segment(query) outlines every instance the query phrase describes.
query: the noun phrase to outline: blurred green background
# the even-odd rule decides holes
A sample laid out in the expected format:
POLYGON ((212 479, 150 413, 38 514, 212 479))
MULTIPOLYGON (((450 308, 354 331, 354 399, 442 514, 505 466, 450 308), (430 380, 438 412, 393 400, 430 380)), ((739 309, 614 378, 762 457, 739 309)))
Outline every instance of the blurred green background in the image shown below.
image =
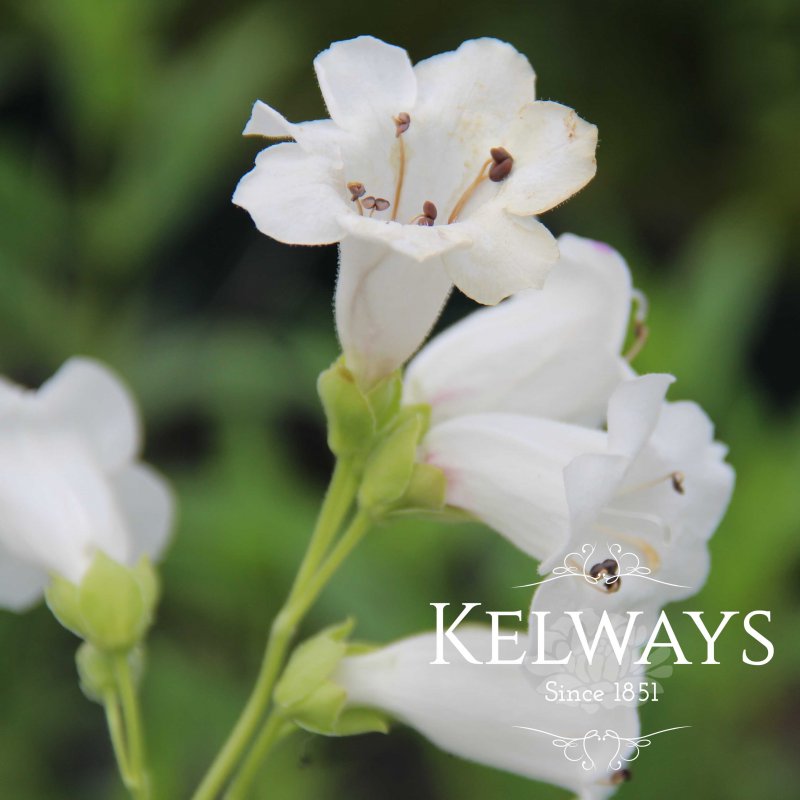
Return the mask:
MULTIPOLYGON (((141 399, 148 428, 146 456, 174 480, 181 502, 180 526, 164 566, 165 597, 151 645, 144 699, 159 800, 185 797, 229 730, 257 669, 267 626, 286 590, 306 541, 330 466, 313 382, 337 351, 331 316, 335 248, 286 248, 260 235, 228 198, 259 147, 238 135, 257 96, 299 121, 324 116, 310 59, 332 40, 369 32, 408 48, 414 61, 454 47, 467 38, 491 34, 510 41, 534 62, 540 96, 569 104, 600 128, 599 173, 586 191, 544 219, 556 233, 571 231, 608 241, 623 252, 651 302, 651 338, 636 367, 678 375, 670 397, 696 398, 713 416, 739 475, 735 500, 712 544, 714 564, 709 584, 688 608, 772 611, 776 659, 760 669, 741 664, 744 635, 734 627, 718 649, 723 666, 677 668, 660 703, 642 709, 644 731, 693 724, 644 752, 620 797, 796 798, 800 781, 800 513, 800 374, 797 357, 800 310, 800 5, 794 0, 703 2, 494 2, 315 3, 268 0, 5 0, 0 18, 0 371, 35 386, 74 352, 100 356, 122 372, 141 399)), ((41 607, 21 617, 0 612, 0 798, 122 798, 100 709, 84 701, 74 677, 75 642, 41 607)), ((407 524, 379 530, 350 561, 309 618, 308 631, 356 612, 360 637, 383 641, 432 626, 431 600, 483 600, 490 608, 527 608, 528 598, 509 588, 531 574, 532 564, 498 537, 474 525, 407 524)), ((260 792, 271 798, 331 799, 562 798, 566 793, 444 756, 407 729, 339 742, 299 735, 275 754, 260 792)), ((446 322, 470 309, 460 297, 447 309, 446 322)))

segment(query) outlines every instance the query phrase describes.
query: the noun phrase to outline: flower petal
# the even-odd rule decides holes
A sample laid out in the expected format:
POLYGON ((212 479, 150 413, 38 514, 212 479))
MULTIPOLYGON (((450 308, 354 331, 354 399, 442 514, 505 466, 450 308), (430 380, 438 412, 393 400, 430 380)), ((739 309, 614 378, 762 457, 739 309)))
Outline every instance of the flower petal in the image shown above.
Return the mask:
POLYGON ((432 339, 409 364, 404 380, 406 402, 431 404, 434 423, 463 414, 496 411, 520 413, 597 427, 605 418, 609 396, 621 380, 629 375, 629 369, 619 353, 627 326, 631 300, 631 278, 625 262, 611 249, 569 234, 558 239, 562 256, 541 290, 522 291, 495 307, 477 310, 432 339))
POLYGON ((339 185, 330 161, 321 157, 305 153, 298 143, 280 143, 263 150, 257 157, 255 167, 240 180, 232 198, 234 203, 248 211, 261 232, 284 243, 306 245, 330 244, 341 240, 343 233, 337 217, 343 212, 348 211, 344 195, 344 181, 339 185))
POLYGON ((498 199, 510 213, 524 216, 542 213, 564 201, 588 183, 596 172, 595 152, 597 143, 597 128, 581 119, 574 110, 554 102, 536 101, 522 109, 504 144, 515 160, 510 176, 503 183, 498 199))
POLYGON ((393 119, 399 112, 411 110, 416 100, 416 80, 407 51, 370 36, 361 36, 350 40, 336 42, 316 57, 314 65, 322 94, 331 117, 338 126, 355 133, 371 127, 385 128, 388 136, 394 136, 395 126, 393 119))
POLYGON ((535 77, 529 61, 510 45, 495 39, 483 38, 465 42, 457 50, 434 56, 417 64, 414 68, 418 83, 418 99, 411 115, 411 126, 405 135, 408 152, 406 185, 404 191, 404 211, 410 207, 412 215, 419 212, 425 199, 435 202, 445 220, 466 187, 478 174, 492 147, 503 145, 506 132, 518 109, 533 101, 535 77))
POLYGON ((37 412, 59 427, 77 434, 92 450, 99 463, 108 470, 115 470, 131 460, 139 450, 141 441, 141 427, 138 411, 131 395, 119 378, 101 363, 87 358, 78 357, 68 360, 39 390, 33 398, 37 412))
POLYGON ((25 611, 33 605, 40 599, 45 588, 49 581, 49 577, 46 571, 14 556, 7 548, 0 545, 0 606, 16 612, 25 611))
POLYGON ((134 563, 143 555, 147 555, 153 561, 157 560, 162 554, 171 530, 174 516, 174 498, 166 481, 152 468, 144 464, 132 464, 114 477, 112 486, 117 506, 124 519, 130 542, 130 562, 134 563))
POLYGON ((340 263, 335 302, 337 330, 348 365, 363 386, 368 387, 401 366, 420 346, 438 317, 452 287, 440 258, 431 258, 421 263, 379 244, 348 237, 340 244, 340 263))
POLYGON ((429 227, 376 219, 351 213, 341 215, 339 219, 342 228, 357 238, 384 244, 401 254, 420 262, 438 256, 455 249, 470 247, 471 240, 468 232, 464 227, 449 225, 445 226, 441 225, 429 227))
POLYGON ((580 453, 604 451, 606 444, 605 435, 601 432, 521 415, 488 413, 458 417, 432 427, 423 441, 421 459, 444 470, 447 481, 447 502, 473 514, 531 556, 542 560, 564 544, 567 537, 568 512, 562 474, 565 466, 580 453))
POLYGON ((649 374, 625 382, 619 386, 610 399, 608 413, 609 451, 631 457, 636 455, 654 431, 663 408, 664 400, 668 387, 675 380, 673 376, 665 374, 649 374))
POLYGON ((250 118, 243 131, 243 135, 256 135, 271 138, 293 138, 305 152, 330 158, 335 168, 341 168, 341 156, 339 152, 342 137, 340 129, 330 120, 319 120, 296 124, 290 122, 276 110, 259 100, 254 104, 250 118))
MULTIPOLYGON (((568 759, 554 745, 553 738, 586 736, 591 730, 614 730, 627 739, 639 735, 637 709, 622 705, 590 715, 583 709, 549 701, 531 686, 530 677, 523 666, 468 663, 448 642, 445 654, 448 664, 430 664, 436 655, 436 637, 433 632, 407 638, 374 652, 345 658, 332 679, 348 692, 348 706, 379 708, 416 729, 440 748, 465 759, 571 789, 586 798, 605 798, 614 791, 608 783, 610 758, 614 755, 614 748, 592 750, 595 758, 591 765, 568 759)), ((461 642, 481 663, 490 659, 490 629, 473 625, 461 625, 456 633, 461 642)), ((524 635, 516 647, 512 641, 502 642, 501 658, 512 659, 524 651, 524 635)))
POLYGON ((446 254, 445 265, 454 284, 467 296, 482 304, 493 305, 512 294, 525 289, 542 286, 550 270, 559 257, 558 244, 548 230, 537 219, 516 217, 505 212, 496 202, 486 204, 464 221, 446 227, 472 240, 471 246, 446 254))

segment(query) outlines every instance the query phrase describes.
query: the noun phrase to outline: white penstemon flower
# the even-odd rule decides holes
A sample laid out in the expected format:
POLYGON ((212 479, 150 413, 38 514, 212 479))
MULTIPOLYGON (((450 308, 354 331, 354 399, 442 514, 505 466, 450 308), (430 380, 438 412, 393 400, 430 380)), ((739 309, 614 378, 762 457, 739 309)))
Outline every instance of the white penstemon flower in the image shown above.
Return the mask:
POLYGON ((563 105, 535 100, 533 71, 526 58, 509 45, 493 39, 469 40, 456 51, 435 56, 412 67, 406 52, 368 36, 334 44, 315 59, 316 74, 332 119, 294 125, 264 103, 256 103, 244 134, 295 140, 266 148, 237 186, 233 202, 248 210, 261 231, 281 241, 299 245, 341 242, 339 276, 336 291, 336 325, 348 365, 366 388, 397 368, 414 353, 433 326, 454 284, 475 301, 491 305, 519 290, 540 286, 558 257, 558 243, 534 216, 556 206, 584 186, 595 173, 596 130, 563 105))
POLYGON ((0 507, 0 605, 20 611, 38 599, 52 576, 60 576, 76 584, 81 581, 99 551, 121 564, 132 567, 143 554, 155 559, 162 551, 169 533, 173 509, 172 497, 162 477, 138 460, 141 438, 138 414, 129 392, 108 369, 90 359, 72 358, 35 393, 5 381, 0 387, 0 507))
POLYGON ((337 242, 348 236, 383 244, 415 260, 429 262, 428 270, 443 268, 458 287, 479 302, 494 303, 520 289, 540 284, 558 256, 556 241, 533 216, 556 206, 584 186, 594 176, 597 129, 560 104, 534 100, 534 73, 526 58, 509 45, 491 38, 468 41, 457 50, 422 61, 413 68, 405 50, 366 36, 334 44, 315 59, 315 70, 331 120, 293 125, 264 103, 257 103, 244 133, 296 140, 262 150, 254 169, 241 180, 233 200, 249 211, 261 231, 288 244, 321 244, 337 242))
MULTIPOLYGON (((347 692, 347 705, 381 710, 416 729, 440 748, 468 760, 567 788, 577 793, 582 800, 600 800, 612 794, 617 784, 629 777, 622 764, 629 750, 617 751, 615 740, 587 734, 613 730, 622 740, 635 740, 640 731, 636 704, 618 703, 608 708, 588 711, 584 706, 549 702, 531 685, 530 676, 523 665, 468 663, 458 652, 444 652, 449 664, 430 664, 436 645, 434 633, 426 633, 397 642, 373 652, 344 658, 333 680, 347 692), (559 752, 552 739, 576 739, 569 752, 559 752)), ((490 660, 490 629, 464 625, 458 631, 459 640, 481 663, 490 660)), ((506 640, 502 658, 512 660, 521 656, 525 645, 506 640)))

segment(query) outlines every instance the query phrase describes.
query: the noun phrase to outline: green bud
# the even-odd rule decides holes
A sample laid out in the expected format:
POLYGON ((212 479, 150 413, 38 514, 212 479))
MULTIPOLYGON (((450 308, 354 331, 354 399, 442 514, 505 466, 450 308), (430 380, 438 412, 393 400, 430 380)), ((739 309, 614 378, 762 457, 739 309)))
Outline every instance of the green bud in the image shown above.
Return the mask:
POLYGON ((58 621, 66 628, 79 637, 85 638, 84 625, 79 606, 79 590, 77 586, 61 576, 55 574, 45 592, 45 599, 49 608, 58 621))
POLYGON ((369 509, 385 507, 392 504, 402 496, 408 487, 413 472, 418 444, 424 428, 424 418, 422 414, 414 411, 401 415, 397 423, 374 448, 367 460, 358 496, 360 507, 369 509))
POLYGON ((405 492, 395 506, 395 510, 402 511, 406 510, 439 511, 444 510, 446 495, 446 478, 444 472, 439 468, 431 464, 421 463, 415 463, 411 477, 405 492))
POLYGON ((331 367, 320 374, 317 385, 318 391, 328 423, 328 444, 332 452, 338 456, 349 456, 368 450, 376 429, 376 420, 367 398, 357 385, 354 377, 344 364, 343 358, 339 358, 331 367))
POLYGON ((283 675, 275 688, 274 700, 281 715, 303 729, 323 735, 338 736, 377 731, 386 732, 388 728, 387 720, 377 712, 364 709, 346 709, 347 693, 330 679, 344 656, 350 653, 354 648, 366 647, 347 643, 347 638, 353 628, 353 620, 348 620, 343 623, 327 628, 297 647, 290 658, 283 675))
POLYGON ((282 676, 275 689, 274 698, 277 705, 283 708, 288 709, 298 705, 319 687, 334 671, 346 653, 347 647, 346 639, 354 627, 354 620, 349 619, 344 622, 325 629, 318 634, 299 645, 292 654, 282 676))
POLYGON ((132 569, 119 564, 99 551, 78 588, 78 606, 82 623, 82 635, 99 649, 109 651, 128 651, 141 640, 151 624, 157 599, 157 579, 151 565, 144 558, 132 569))
POLYGON ((377 429, 379 430, 388 424, 399 412, 401 403, 403 386, 401 374, 396 372, 382 380, 367 393, 367 398, 375 416, 377 429))

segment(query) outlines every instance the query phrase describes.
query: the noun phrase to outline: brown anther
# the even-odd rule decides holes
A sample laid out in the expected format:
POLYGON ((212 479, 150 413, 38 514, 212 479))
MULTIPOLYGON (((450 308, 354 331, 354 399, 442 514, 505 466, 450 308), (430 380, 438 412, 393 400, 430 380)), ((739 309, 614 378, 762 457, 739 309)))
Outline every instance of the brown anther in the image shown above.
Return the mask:
POLYGON ((685 493, 685 476, 681 471, 676 471, 671 474, 671 481, 673 489, 679 494, 684 495, 685 493))
POLYGON ((371 210, 376 207, 376 199, 373 195, 362 198, 361 203, 364 209, 371 210))
POLYGON ((396 127, 396 137, 399 137, 408 130, 411 120, 410 115, 406 112, 400 112, 394 119, 396 127))
POLYGON ((357 182, 350 182, 346 185, 351 194, 351 199, 354 203, 365 194, 366 190, 363 183, 357 182))
POLYGON ((617 786, 632 780, 632 774, 630 770, 623 768, 612 773, 610 777, 610 782, 613 786, 617 786))
POLYGON ((423 215, 431 219, 431 221, 435 221, 437 217, 438 212, 436 207, 434 203, 428 200, 423 203, 423 215))
POLYGON ((613 559, 607 559, 589 568, 589 575, 609 593, 613 593, 619 590, 621 586, 621 579, 618 575, 618 563, 613 559))
POLYGON ((501 182, 510 174, 513 164, 513 158, 509 152, 503 147, 495 147, 490 149, 490 153, 493 163, 489 169, 488 176, 491 181, 496 182, 501 182))
POLYGON ((390 202, 383 198, 374 198, 374 206, 375 210, 380 211, 384 211, 390 207, 390 202))

